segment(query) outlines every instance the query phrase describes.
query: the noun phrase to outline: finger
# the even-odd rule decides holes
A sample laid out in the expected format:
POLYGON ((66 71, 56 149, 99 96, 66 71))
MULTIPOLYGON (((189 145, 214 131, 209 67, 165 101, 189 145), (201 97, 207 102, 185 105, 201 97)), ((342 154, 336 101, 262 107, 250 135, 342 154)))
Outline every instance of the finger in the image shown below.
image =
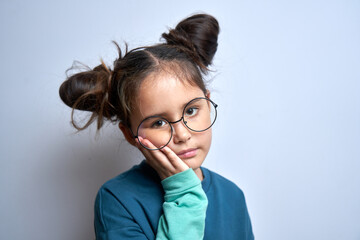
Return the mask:
MULTIPOLYGON (((145 148, 141 148, 141 151, 145 156, 148 160, 150 164, 162 169, 162 171, 169 171, 174 172, 174 167, 171 163, 167 158, 165 154, 158 150, 149 150, 145 148)), ((140 140, 142 144, 146 147, 151 149, 155 149, 156 148, 148 139, 144 139, 140 137, 140 140)))
MULTIPOLYGON (((187 170, 189 168, 172 150, 166 146, 160 150, 149 150, 145 148, 141 147, 140 149, 146 158, 148 162, 158 173, 162 179, 164 179, 177 173, 187 170)), ((152 142, 148 140, 140 137, 139 140, 143 146, 152 149, 156 148, 152 143, 152 142)))
POLYGON ((182 171, 187 170, 189 168, 188 165, 184 164, 186 163, 180 159, 170 148, 166 146, 167 147, 162 148, 161 150, 166 156, 171 163, 175 168, 176 169, 182 171))
POLYGON ((149 150, 144 147, 149 147, 144 143, 144 139, 142 137, 138 137, 137 141, 136 139, 137 145, 137 147, 142 153, 146 159, 147 162, 152 166, 156 168, 159 164, 158 162, 153 160, 153 157, 151 153, 152 150, 149 150))
MULTIPOLYGON (((159 153, 163 153, 167 159, 165 159, 169 161, 165 161, 167 167, 168 166, 168 162, 172 165, 171 171, 174 167, 176 170, 176 172, 183 171, 189 168, 171 149, 169 147, 165 146, 165 147, 161 149, 161 152, 157 151, 150 151, 153 152, 156 157, 157 154, 159 158, 161 156, 163 155, 159 153)), ((147 147, 152 148, 150 149, 156 148, 148 139, 143 139, 143 140, 147 147)))

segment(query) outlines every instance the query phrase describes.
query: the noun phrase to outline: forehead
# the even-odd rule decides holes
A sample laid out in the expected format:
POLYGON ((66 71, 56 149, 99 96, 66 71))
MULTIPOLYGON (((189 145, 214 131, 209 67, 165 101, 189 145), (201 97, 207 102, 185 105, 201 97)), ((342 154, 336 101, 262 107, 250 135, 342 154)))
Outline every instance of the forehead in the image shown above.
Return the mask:
POLYGON ((134 117, 143 119, 145 117, 162 113, 166 113, 169 116, 177 114, 181 111, 186 103, 197 97, 204 97, 203 91, 197 86, 186 80, 180 80, 172 74, 164 73, 156 73, 145 78, 139 89, 138 96, 136 102, 134 117))

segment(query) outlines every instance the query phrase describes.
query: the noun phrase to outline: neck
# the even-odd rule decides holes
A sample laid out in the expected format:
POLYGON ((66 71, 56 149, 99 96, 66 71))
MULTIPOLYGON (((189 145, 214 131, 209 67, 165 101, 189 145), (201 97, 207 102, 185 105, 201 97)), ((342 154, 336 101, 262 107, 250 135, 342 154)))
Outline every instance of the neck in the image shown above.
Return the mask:
POLYGON ((194 170, 194 171, 197 176, 200 180, 201 181, 203 181, 204 177, 201 169, 200 167, 195 169, 194 170))

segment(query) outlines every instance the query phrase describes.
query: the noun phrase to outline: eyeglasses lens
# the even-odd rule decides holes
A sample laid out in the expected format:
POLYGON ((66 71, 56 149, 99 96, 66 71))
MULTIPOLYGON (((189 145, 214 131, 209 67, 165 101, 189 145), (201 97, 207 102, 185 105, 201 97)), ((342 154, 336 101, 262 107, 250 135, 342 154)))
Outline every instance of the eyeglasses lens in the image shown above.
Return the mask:
POLYGON ((149 148, 152 149, 159 149, 163 147, 168 144, 171 138, 172 134, 171 126, 169 122, 165 119, 158 117, 150 117, 143 121, 140 125, 138 129, 138 136, 142 137, 143 139, 147 139, 156 147, 154 148, 149 148))
POLYGON ((192 130, 198 132, 204 131, 211 127, 215 120, 216 116, 216 111, 215 107, 212 102, 204 98, 200 98, 202 99, 195 99, 188 103, 185 108, 183 113, 184 121, 187 127, 192 130))

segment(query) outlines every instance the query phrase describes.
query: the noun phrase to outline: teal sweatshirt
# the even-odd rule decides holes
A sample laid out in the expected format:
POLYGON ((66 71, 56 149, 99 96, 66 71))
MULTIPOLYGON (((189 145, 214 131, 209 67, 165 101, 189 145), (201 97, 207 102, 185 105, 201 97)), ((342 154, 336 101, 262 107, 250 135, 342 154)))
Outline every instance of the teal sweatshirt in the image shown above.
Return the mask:
POLYGON ((200 240, 198 239, 254 240, 252 228, 243 193, 234 183, 205 168, 201 167, 204 177, 202 183, 191 168, 161 181, 156 171, 144 161, 139 165, 135 166, 131 169, 108 181, 100 189, 95 200, 95 228, 96 238, 102 240, 135 239, 140 240, 173 239, 200 240))

